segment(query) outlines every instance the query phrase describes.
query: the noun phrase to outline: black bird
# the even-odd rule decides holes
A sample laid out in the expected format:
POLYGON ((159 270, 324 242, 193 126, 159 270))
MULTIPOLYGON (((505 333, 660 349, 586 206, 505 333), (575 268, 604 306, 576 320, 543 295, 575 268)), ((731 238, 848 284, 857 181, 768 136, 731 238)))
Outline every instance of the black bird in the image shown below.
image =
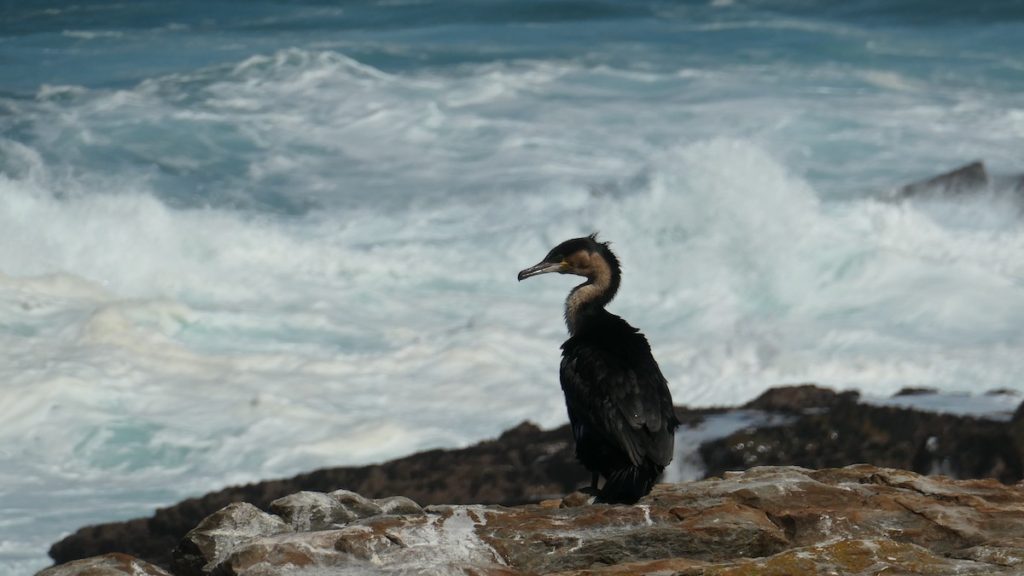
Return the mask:
POLYGON ((670 391, 645 337, 623 319, 604 310, 619 288, 621 276, 619 262, 606 243, 597 241, 596 234, 566 241, 553 248, 541 262, 518 273, 518 280, 545 273, 575 274, 588 279, 570 292, 565 305, 565 320, 570 336, 563 344, 560 377, 574 438, 577 458, 592 474, 591 490, 597 493, 596 502, 634 503, 649 492, 673 455, 674 431, 679 423, 674 413, 670 391), (598 491, 599 476, 606 478, 603 487, 598 491))

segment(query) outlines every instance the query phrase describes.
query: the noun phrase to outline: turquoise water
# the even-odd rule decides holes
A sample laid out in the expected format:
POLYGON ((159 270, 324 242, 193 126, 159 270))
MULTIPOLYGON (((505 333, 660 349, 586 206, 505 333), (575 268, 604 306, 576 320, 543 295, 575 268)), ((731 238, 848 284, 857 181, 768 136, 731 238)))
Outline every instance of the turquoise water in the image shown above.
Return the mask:
POLYGON ((742 403, 772 384, 811 381, 883 396, 907 385, 974 394, 993 388, 1024 389, 1024 232, 1021 203, 1006 183, 975 197, 896 203, 883 200, 899 185, 979 159, 1005 180, 1024 172, 1020 152, 1024 129, 1024 9, 1019 2, 715 2, 564 2, 7 2, 0 20, 0 574, 25 574, 45 565, 47 545, 81 525, 149 514, 152 508, 232 483, 293 474, 317 467, 380 461, 430 447, 466 445, 528 418, 548 427, 566 420, 556 375, 567 277, 516 283, 515 274, 564 238, 600 230, 625 263, 625 281, 612 309, 646 331, 678 402, 699 405, 742 403))

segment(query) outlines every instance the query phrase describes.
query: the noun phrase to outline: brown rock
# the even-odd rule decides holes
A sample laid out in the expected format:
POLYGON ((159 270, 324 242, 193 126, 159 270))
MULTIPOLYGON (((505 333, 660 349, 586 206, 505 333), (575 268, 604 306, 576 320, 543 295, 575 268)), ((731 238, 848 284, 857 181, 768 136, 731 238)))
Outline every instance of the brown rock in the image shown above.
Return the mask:
POLYGON ((860 393, 853 391, 838 393, 830 389, 811 384, 776 387, 769 389, 753 400, 747 403, 744 408, 787 413, 799 413, 814 408, 828 408, 841 401, 856 401, 860 393))
POLYGON ((218 566, 217 576, 227 576, 265 574, 283 574, 300 568, 333 565, 332 556, 337 556, 335 548, 345 529, 293 534, 285 534, 255 539, 238 547, 218 566))
POLYGON ((270 505, 270 511, 279 516, 296 531, 304 531, 321 530, 329 527, 336 523, 346 523, 358 517, 341 506, 338 501, 327 494, 317 492, 303 491, 273 501, 270 505))
POLYGON ((92 557, 71 562, 52 567, 41 571, 35 576, 172 576, 167 571, 142 560, 120 553, 112 553, 104 555, 92 557))
POLYGON ((330 493, 330 497, 338 503, 339 507, 345 511, 347 515, 353 516, 353 519, 364 518, 381 514, 382 510, 378 504, 364 497, 357 493, 347 490, 336 490, 330 493))
POLYGON ((394 497, 383 498, 374 500, 374 504, 380 508, 382 514, 397 515, 420 515, 424 513, 423 510, 417 503, 410 499, 402 496, 392 496, 394 497))
POLYGON ((559 502, 558 507, 575 507, 588 505, 592 503, 595 498, 594 494, 582 491, 576 491, 567 495, 563 498, 556 501, 559 502))
POLYGON ((1024 550, 1018 546, 1006 545, 981 545, 953 552, 950 557, 968 559, 997 566, 1011 567, 1024 565, 1024 550))
POLYGON ((708 566, 706 562, 684 558, 669 558, 660 560, 633 562, 606 566, 602 566, 552 573, 551 576, 623 576, 652 575, 701 574, 703 567, 708 566))
POLYGON ((811 470, 795 467, 762 467, 721 478, 683 484, 661 484, 636 506, 429 506, 420 515, 378 515, 357 520, 340 529, 231 539, 206 569, 234 576, 272 576, 301 570, 376 571, 442 574, 541 574, 580 575, 658 573, 739 575, 744 574, 1013 574, 1024 560, 1024 486, 1008 486, 992 480, 959 481, 858 464, 840 469, 811 470))
POLYGON ((260 537, 288 532, 294 530, 279 517, 268 514, 247 503, 231 504, 207 517, 185 536, 174 553, 173 570, 175 574, 186 576, 202 576, 210 573, 226 558, 240 546, 260 537))
POLYGON ((730 566, 716 566, 700 571, 701 576, 779 576, 840 574, 844 576, 875 576, 881 574, 948 576, 952 574, 981 575, 1010 574, 1004 570, 985 563, 945 558, 937 555, 926 549, 907 542, 897 542, 883 539, 849 539, 792 549, 772 557, 750 561, 743 561, 730 566))

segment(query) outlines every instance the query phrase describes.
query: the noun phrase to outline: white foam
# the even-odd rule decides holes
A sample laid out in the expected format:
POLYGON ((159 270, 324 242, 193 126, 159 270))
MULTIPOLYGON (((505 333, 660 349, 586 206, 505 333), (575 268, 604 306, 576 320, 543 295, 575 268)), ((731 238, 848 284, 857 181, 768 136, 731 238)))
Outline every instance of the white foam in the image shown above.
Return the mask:
POLYGON ((63 30, 62 35, 66 37, 85 40, 92 40, 102 38, 119 38, 123 36, 123 33, 119 31, 109 30, 63 30))
POLYGON ((770 415, 756 410, 739 410, 728 413, 707 415, 698 425, 692 427, 684 425, 678 428, 675 437, 675 450, 671 464, 666 468, 662 481, 672 483, 693 481, 703 479, 706 472, 704 462, 699 450, 703 443, 725 437, 747 428, 774 426, 785 424, 789 420, 788 416, 770 415))
POLYGON ((963 392, 942 394, 925 392, 916 394, 885 397, 873 395, 861 396, 861 402, 877 405, 902 407, 941 413, 1009 421, 1022 399, 1020 394, 1006 391, 991 391, 982 395, 976 395, 963 392))
MULTIPOLYGON (((840 387, 863 386, 883 392, 909 385, 959 386, 965 376, 993 388, 1016 386, 1007 367, 1018 367, 1017 349, 1004 340, 1019 322, 1021 232, 1012 226, 984 232, 945 227, 912 207, 861 201, 824 209, 811 188, 754 145, 721 139, 668 152, 654 163, 649 188, 621 197, 563 196, 556 211, 583 213, 585 222, 574 229, 553 223, 541 239, 526 229, 497 244, 480 244, 478 234, 458 235, 467 222, 440 209, 374 215, 375 223, 321 220, 318 214, 299 222, 281 222, 218 211, 173 211, 146 195, 89 196, 58 200, 7 179, 5 199, 11 236, 25 243, 4 253, 11 272, 30 279, 36 273, 76 286, 52 305, 65 313, 37 323, 64 335, 63 348, 41 352, 59 365, 68 352, 83 356, 85 364, 50 381, 60 395, 68 379, 81 383, 111 371, 115 390, 162 389, 174 378, 193 378, 186 395, 228 386, 226 401, 271 403, 307 387, 314 398, 337 391, 382 410, 419 386, 425 406, 459 395, 472 413, 499 391, 510 400, 506 424, 528 415, 549 426, 564 418, 559 402, 538 413, 535 399, 558 394, 553 374, 561 334, 560 301, 571 280, 550 278, 516 286, 509 272, 536 260, 557 239, 599 228, 614 241, 627 270, 622 294, 612 307, 647 331, 680 402, 718 404, 746 400, 773 383, 813 380, 840 387), (973 297, 969 286, 999 295, 998 305, 973 297), (399 229, 395 241, 369 232, 399 229), (46 227, 19 225, 24 217, 46 227)), ((436 442, 467 441, 496 427, 485 418, 473 417, 478 428, 441 433, 436 442)), ((337 418, 348 435, 358 426, 317 401, 305 409, 313 422, 337 418)), ((314 432, 308 454, 325 454, 334 443, 314 432)), ((520 220, 532 220, 551 205, 539 202, 520 211, 520 220)), ((417 436, 370 417, 383 428, 382 438, 417 436)), ((500 201, 476 209, 496 215, 507 210, 500 201)), ((37 301, 50 289, 29 288, 37 301)), ((396 451, 416 446, 398 441, 396 451)), ((41 278, 18 283, 42 286, 41 278)))

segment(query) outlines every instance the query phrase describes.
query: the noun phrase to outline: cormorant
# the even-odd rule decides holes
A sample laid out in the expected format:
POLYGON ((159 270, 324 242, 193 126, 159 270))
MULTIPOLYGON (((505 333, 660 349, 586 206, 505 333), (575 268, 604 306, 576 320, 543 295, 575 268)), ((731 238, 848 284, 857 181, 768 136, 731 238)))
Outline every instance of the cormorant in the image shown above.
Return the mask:
POLYGON ((591 490, 597 493, 596 502, 634 503, 648 493, 673 455, 674 431, 679 423, 674 413, 670 391, 645 337, 623 319, 605 310, 619 288, 621 276, 619 262, 606 243, 597 241, 595 235, 568 240, 553 248, 541 262, 519 272, 518 279, 554 272, 583 276, 587 280, 571 291, 565 303, 565 319, 570 337, 563 343, 560 376, 574 438, 577 458, 592 474, 591 490), (598 491, 598 476, 606 478, 603 487, 598 491))

